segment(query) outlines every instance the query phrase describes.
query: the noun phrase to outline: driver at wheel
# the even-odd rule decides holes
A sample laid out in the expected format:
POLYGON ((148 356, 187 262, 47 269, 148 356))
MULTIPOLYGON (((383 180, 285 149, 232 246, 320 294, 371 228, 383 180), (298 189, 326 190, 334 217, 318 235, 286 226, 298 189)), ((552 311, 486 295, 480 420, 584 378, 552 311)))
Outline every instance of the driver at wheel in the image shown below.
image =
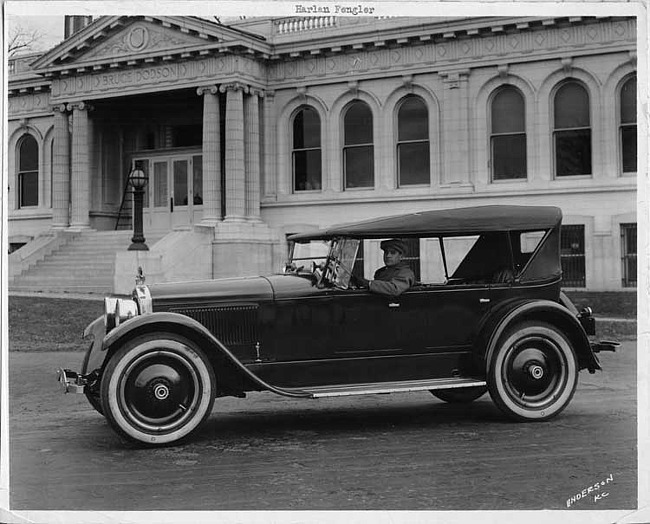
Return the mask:
POLYGON ((406 262, 401 260, 406 252, 406 245, 401 239, 389 239, 381 242, 380 247, 384 251, 383 258, 385 266, 379 269, 375 272, 373 280, 368 280, 362 277, 354 277, 355 283, 360 287, 367 288, 372 292, 378 294, 392 297, 396 297, 411 287, 415 282, 415 275, 406 262))

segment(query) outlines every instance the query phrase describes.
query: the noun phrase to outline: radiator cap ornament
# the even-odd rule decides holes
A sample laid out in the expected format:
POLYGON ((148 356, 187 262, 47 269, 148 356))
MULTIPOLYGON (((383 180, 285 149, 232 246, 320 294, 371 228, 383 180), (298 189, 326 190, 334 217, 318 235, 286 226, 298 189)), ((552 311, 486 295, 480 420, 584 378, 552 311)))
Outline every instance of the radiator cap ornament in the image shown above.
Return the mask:
POLYGON ((145 277, 143 274, 143 270, 141 266, 139 266, 138 269, 135 279, 136 286, 139 286, 144 285, 145 281, 145 277))

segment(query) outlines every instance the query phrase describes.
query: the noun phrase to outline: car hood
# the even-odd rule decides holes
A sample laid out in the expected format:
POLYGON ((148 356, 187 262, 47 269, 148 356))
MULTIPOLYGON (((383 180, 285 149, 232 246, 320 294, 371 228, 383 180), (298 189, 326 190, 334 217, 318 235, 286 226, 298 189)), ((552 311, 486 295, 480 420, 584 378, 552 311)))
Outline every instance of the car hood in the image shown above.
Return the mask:
POLYGON ((319 291, 308 278, 291 275, 274 275, 266 277, 243 277, 198 281, 192 281, 152 284, 149 287, 155 310, 157 304, 180 304, 208 302, 255 302, 309 295, 319 291))

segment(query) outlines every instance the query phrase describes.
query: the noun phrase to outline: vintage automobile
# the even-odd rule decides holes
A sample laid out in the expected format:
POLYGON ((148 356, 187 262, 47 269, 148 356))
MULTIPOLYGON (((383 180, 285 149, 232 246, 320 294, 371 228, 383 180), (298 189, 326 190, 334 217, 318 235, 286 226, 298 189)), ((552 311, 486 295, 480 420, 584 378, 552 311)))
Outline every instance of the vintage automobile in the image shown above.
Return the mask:
POLYGON ((572 400, 582 368, 592 373, 601 368, 595 352, 615 349, 617 342, 594 341, 595 321, 589 307, 579 312, 561 290, 560 234, 562 215, 559 208, 503 205, 419 212, 377 219, 289 236, 291 252, 285 272, 277 275, 145 285, 140 275, 131 297, 106 297, 105 314, 87 327, 83 337, 93 337, 79 373, 61 368, 58 377, 67 392, 83 393, 117 433, 128 440, 151 445, 167 445, 189 436, 210 414, 216 397, 244 397, 248 391, 267 391, 287 397, 311 399, 353 395, 426 391, 447 402, 470 402, 488 391, 495 404, 510 418, 523 421, 545 421, 559 414, 572 400), (397 237, 419 243, 418 282, 399 296, 378 295, 350 284, 371 264, 361 256, 382 239, 397 237))

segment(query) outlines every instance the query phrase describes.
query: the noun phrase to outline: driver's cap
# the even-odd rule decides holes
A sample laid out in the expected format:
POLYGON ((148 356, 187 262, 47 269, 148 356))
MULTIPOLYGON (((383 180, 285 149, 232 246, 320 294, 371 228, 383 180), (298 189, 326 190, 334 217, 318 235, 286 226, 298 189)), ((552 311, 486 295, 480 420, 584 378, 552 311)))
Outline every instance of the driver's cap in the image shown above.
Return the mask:
POLYGON ((406 253, 407 249, 406 243, 400 239, 388 239, 390 240, 385 240, 380 243, 380 248, 383 250, 393 250, 398 252, 403 255, 406 253))

